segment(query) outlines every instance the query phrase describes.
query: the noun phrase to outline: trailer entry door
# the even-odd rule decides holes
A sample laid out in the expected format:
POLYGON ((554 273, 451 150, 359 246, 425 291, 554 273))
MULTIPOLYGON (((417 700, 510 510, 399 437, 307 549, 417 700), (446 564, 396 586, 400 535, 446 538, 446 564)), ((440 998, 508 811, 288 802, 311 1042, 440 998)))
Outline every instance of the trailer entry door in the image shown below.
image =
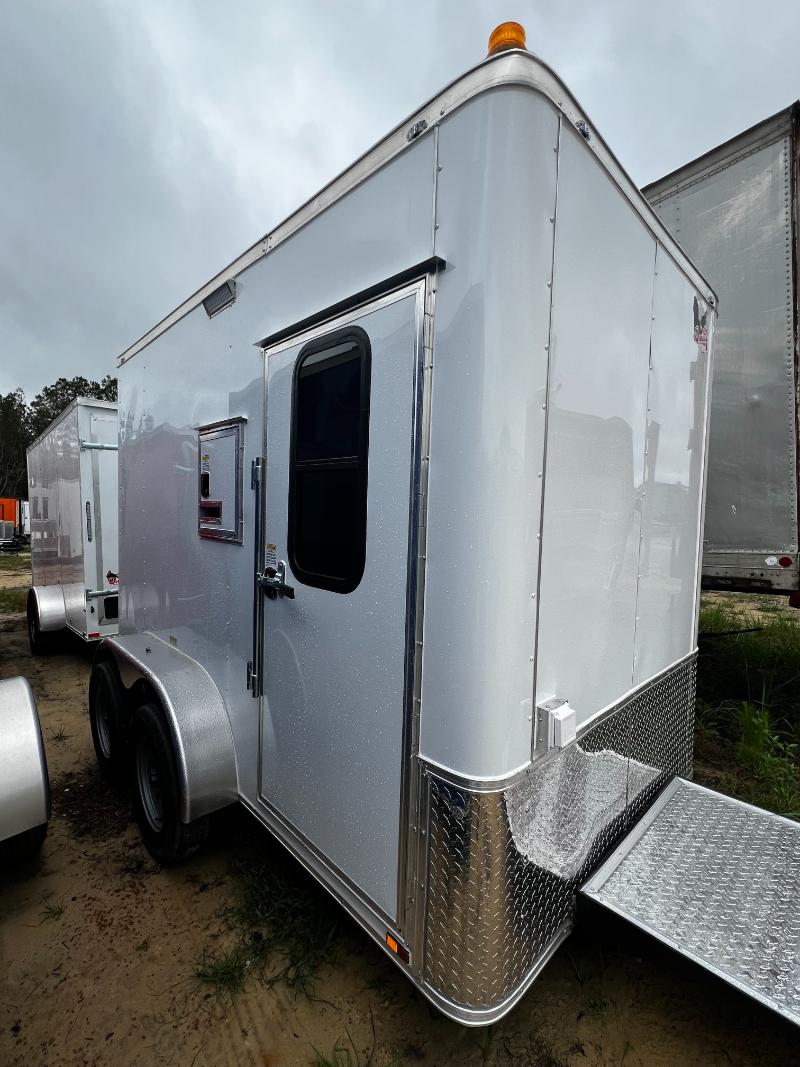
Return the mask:
POLYGON ((800 1024, 800 824, 677 778, 670 785, 605 863, 583 887, 583 894, 610 909, 795 1023, 800 1024))
POLYGON ((424 284, 420 283, 267 352, 266 507, 263 572, 276 586, 266 590, 263 612, 260 799, 390 918, 396 918, 406 654, 406 610, 409 574, 409 526, 424 284))

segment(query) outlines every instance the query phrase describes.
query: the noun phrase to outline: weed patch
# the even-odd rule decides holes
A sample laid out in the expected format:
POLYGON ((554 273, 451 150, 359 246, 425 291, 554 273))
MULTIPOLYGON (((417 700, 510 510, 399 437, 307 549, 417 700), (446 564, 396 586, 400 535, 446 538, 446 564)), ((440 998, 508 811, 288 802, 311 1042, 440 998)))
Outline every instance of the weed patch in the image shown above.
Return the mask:
POLYGON ((27 587, 13 587, 11 588, 0 588, 0 613, 12 614, 13 613, 23 613, 26 609, 28 591, 27 587))
POLYGON ((31 556, 30 552, 19 552, 21 553, 8 554, 4 553, 0 554, 0 573, 7 572, 16 574, 30 572, 31 568, 31 556))
POLYGON ((251 974, 268 987, 281 983, 295 992, 312 996, 319 969, 334 958, 340 917, 339 907, 279 848, 265 843, 258 852, 233 860, 231 871, 237 898, 222 914, 229 928, 229 948, 221 953, 205 953, 195 973, 196 978, 219 993, 233 995, 241 991, 251 974))
POLYGON ((755 607, 743 599, 730 598, 702 603, 700 618, 700 647, 696 728, 697 779, 721 791, 791 817, 800 818, 800 761, 797 754, 800 743, 800 625, 780 607, 766 602, 755 607))

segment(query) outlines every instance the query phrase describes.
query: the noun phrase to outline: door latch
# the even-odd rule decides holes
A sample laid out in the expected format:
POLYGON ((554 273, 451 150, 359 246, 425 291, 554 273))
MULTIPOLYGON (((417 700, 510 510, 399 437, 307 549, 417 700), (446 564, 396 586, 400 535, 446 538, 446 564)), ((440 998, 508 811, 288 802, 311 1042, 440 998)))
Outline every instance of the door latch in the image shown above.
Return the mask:
POLYGON ((267 566, 264 573, 258 573, 256 577, 258 584, 265 593, 269 599, 284 598, 295 599, 295 589, 286 582, 286 562, 282 560, 277 562, 277 568, 267 566))

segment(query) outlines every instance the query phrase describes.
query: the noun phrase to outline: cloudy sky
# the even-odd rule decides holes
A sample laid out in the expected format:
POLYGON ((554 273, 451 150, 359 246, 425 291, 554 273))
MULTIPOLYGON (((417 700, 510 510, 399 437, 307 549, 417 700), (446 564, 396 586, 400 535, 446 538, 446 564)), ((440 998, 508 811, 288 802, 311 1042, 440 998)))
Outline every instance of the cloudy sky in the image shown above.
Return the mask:
POLYGON ((487 35, 497 22, 514 17, 526 26, 529 47, 559 72, 634 178, 643 185, 800 97, 800 4, 795 0, 775 0, 767 6, 734 0, 675 0, 657 5, 635 0, 482 0, 293 0, 71 0, 0 0, 0 394, 21 385, 29 396, 58 376, 112 374, 117 354, 448 81, 483 57, 487 35))

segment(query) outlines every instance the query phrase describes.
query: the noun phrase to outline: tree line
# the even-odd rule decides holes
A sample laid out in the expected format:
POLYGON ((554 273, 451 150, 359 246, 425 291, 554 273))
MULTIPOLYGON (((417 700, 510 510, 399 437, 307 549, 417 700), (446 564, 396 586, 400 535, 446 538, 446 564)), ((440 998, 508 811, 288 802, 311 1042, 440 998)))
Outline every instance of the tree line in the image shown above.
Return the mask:
POLYGON ((21 388, 0 396, 0 497, 27 498, 27 476, 26 449, 74 399, 79 396, 111 401, 117 401, 117 379, 108 375, 98 382, 78 376, 68 379, 60 376, 54 384, 44 387, 29 404, 21 388))

